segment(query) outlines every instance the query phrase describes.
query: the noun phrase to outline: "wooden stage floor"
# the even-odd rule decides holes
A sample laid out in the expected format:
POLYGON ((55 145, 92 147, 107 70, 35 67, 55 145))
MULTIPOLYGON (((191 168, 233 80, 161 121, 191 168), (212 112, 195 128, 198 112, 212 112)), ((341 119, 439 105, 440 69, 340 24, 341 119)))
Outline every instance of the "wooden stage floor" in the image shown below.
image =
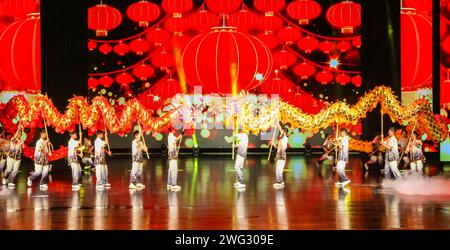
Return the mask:
MULTIPOLYGON (((55 165, 47 192, 40 191, 37 186, 30 188, 26 188, 26 174, 32 169, 31 162, 22 165, 17 190, 10 190, 4 186, 0 187, 0 229, 203 229, 418 229, 450 229, 450 196, 410 196, 397 194, 393 190, 383 189, 380 185, 382 178, 378 170, 366 175, 361 171, 361 158, 352 154, 347 173, 352 182, 348 187, 349 193, 334 186, 337 177, 334 171, 327 165, 317 168, 314 163, 318 156, 307 157, 300 155, 288 156, 285 172, 286 187, 282 190, 274 190, 272 186, 275 176, 273 163, 267 163, 266 156, 249 156, 245 170, 247 189, 241 193, 232 188, 235 180, 234 163, 229 156, 208 156, 197 158, 186 156, 180 159, 179 184, 183 187, 180 192, 175 193, 166 191, 167 166, 166 160, 156 156, 145 163, 144 172, 145 190, 130 192, 128 188, 130 161, 129 157, 119 156, 109 159, 109 177, 112 189, 104 191, 95 191, 95 174, 83 174, 83 188, 78 192, 72 192, 70 185, 70 171, 66 164, 55 165)), ((430 175, 450 175, 436 167, 429 166, 425 172, 430 175)))

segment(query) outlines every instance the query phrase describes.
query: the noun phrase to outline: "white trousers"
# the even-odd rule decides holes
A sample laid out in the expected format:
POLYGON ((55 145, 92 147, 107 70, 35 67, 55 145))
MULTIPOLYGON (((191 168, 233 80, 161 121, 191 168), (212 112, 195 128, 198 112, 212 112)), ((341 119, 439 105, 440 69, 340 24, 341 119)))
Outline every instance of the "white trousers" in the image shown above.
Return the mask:
POLYGON ((130 176, 130 183, 136 184, 138 183, 142 183, 143 165, 143 163, 136 162, 132 162, 132 168, 130 176))
POLYGON ((108 166, 105 164, 97 164, 96 167, 96 184, 99 185, 104 185, 108 183, 108 166))
POLYGON ((78 185, 80 183, 81 173, 81 167, 79 163, 77 162, 74 162, 70 163, 70 164, 72 172, 72 185, 78 185))
POLYGON ((390 161, 385 164, 385 178, 391 178, 393 175, 395 179, 397 179, 401 178, 401 173, 398 168, 398 162, 396 161, 390 161))
POLYGON ((21 160, 16 160, 12 158, 8 157, 6 163, 6 167, 3 179, 4 178, 8 180, 8 183, 13 183, 15 182, 15 178, 18 172, 20 166, 21 160))
POLYGON ((283 172, 285 165, 286 160, 277 160, 276 163, 276 182, 278 183, 282 183, 283 181, 283 172))
POLYGON ((177 159, 171 159, 173 160, 169 160, 168 180, 168 185, 173 185, 171 186, 177 185, 177 181, 178 169, 177 159))
POLYGON ((420 160, 416 161, 410 162, 411 172, 414 173, 418 173, 419 175, 423 175, 423 164, 422 160, 420 160))
POLYGON ((245 159, 245 158, 239 155, 236 155, 235 168, 237 181, 242 184, 244 184, 243 170, 245 159))
POLYGON ((345 168, 347 163, 344 161, 338 161, 336 166, 336 170, 339 176, 339 182, 341 182, 341 183, 349 180, 345 173, 345 168))

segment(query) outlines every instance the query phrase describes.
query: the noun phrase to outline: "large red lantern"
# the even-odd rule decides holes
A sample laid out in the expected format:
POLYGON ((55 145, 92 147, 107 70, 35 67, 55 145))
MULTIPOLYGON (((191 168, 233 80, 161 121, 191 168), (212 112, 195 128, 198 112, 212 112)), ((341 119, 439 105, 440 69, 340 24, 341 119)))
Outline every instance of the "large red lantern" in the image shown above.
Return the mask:
POLYGON ((129 45, 130 49, 138 55, 142 55, 143 53, 148 51, 150 49, 151 45, 145 40, 141 38, 140 38, 133 40, 129 45))
POLYGON ((297 57, 293 54, 290 52, 283 49, 283 50, 276 52, 273 55, 273 59, 274 65, 278 66, 281 69, 286 69, 291 66, 295 64, 297 60, 297 57))
POLYGON ((255 0, 254 3, 255 8, 261 11, 266 13, 266 15, 273 15, 273 12, 277 12, 281 10, 285 5, 285 0, 255 0))
POLYGON ((433 0, 403 0, 403 4, 402 7, 407 8, 413 8, 418 12, 422 12, 429 15, 430 14, 432 13, 433 5, 433 0))
POLYGON ((92 77, 91 76, 88 80, 88 88, 91 89, 96 89, 99 84, 99 81, 96 79, 92 77))
POLYGON ((108 31, 117 28, 121 24, 122 20, 122 16, 119 10, 115 8, 105 4, 99 4, 95 6, 88 9, 88 28, 96 31, 96 36, 107 36, 108 31))
POLYGON ((175 65, 175 60, 172 53, 171 53, 163 50, 156 53, 152 56, 151 61, 153 65, 162 69, 162 70, 166 69, 175 65))
POLYGON ((136 22, 138 22, 140 27, 147 27, 149 23, 154 21, 158 18, 160 14, 160 10, 158 6, 154 3, 143 0, 138 2, 137 2, 130 5, 127 10, 127 14, 130 19, 136 22))
POLYGON ((41 90, 41 51, 40 28, 40 14, 30 14, 26 19, 15 22, 9 25, 0 35, 0 79, 13 90, 41 90))
POLYGON ((293 68, 293 72, 302 79, 307 79, 315 73, 316 69, 313 65, 312 65, 308 63, 304 62, 299 64, 298 64, 293 68))
POLYGON ((216 13, 225 14, 229 14, 234 12, 238 10, 241 5, 242 1, 243 0, 207 0, 206 3, 208 9, 216 13))
POLYGON ((212 27, 219 26, 220 24, 220 20, 218 16, 217 15, 212 13, 205 10, 200 10, 200 11, 191 15, 189 19, 190 27, 193 29, 201 31, 209 31, 212 27))
POLYGON ((432 86, 432 38, 432 21, 430 17, 418 14, 408 11, 409 12, 402 11, 401 16, 401 74, 402 90, 409 91, 432 86))
POLYGON ((18 19, 22 19, 26 18, 28 14, 35 12, 39 12, 39 8, 37 6, 36 0, 2 0, 4 1, 0 1, 0 17, 5 16, 14 18, 18 19))
POLYGON ((164 10, 168 12, 173 14, 174 17, 180 17, 182 13, 188 12, 188 11, 192 9, 193 5, 192 0, 163 0, 162 2, 162 6, 164 10))
POLYGON ((148 31, 146 35, 147 40, 155 46, 160 46, 164 43, 170 39, 170 34, 168 31, 161 29, 159 27, 148 31))
POLYGON ((324 71, 320 71, 322 72, 317 73, 315 77, 316 81, 322 84, 326 84, 332 81, 333 79, 333 74, 331 72, 323 70, 324 71))
POLYGON ((346 41, 342 41, 338 43, 336 47, 337 47, 337 49, 341 52, 345 52, 351 49, 351 45, 350 42, 346 41))
POLYGON ((264 94, 270 95, 274 94, 282 96, 285 96, 294 93, 295 87, 295 85, 291 82, 289 80, 285 79, 277 78, 278 77, 274 78, 270 78, 262 83, 258 88, 259 91, 264 94))
POLYGON ((326 13, 326 17, 329 23, 333 26, 340 29, 342 34, 353 34, 354 27, 359 27, 361 24, 361 5, 352 1, 345 1, 335 4, 330 7, 326 13))
POLYGON ((88 50, 91 51, 92 51, 97 48, 97 43, 93 41, 89 41, 87 47, 88 45, 88 50))
POLYGON ((352 81, 351 79, 352 84, 356 86, 357 87, 361 87, 362 85, 362 77, 359 75, 352 77, 352 81))
POLYGON ((292 18, 298 20, 299 24, 301 25, 305 25, 309 24, 310 21, 316 18, 321 14, 322 10, 321 5, 316 2, 312 0, 295 0, 288 5, 286 10, 288 15, 292 18))
POLYGON ((297 44, 297 47, 302 50, 306 53, 311 53, 312 51, 317 49, 319 45, 319 43, 317 39, 311 36, 307 36, 300 39, 297 44))
POLYGON ((271 71, 273 61, 271 53, 266 44, 257 38, 251 35, 237 31, 235 28, 222 27, 214 30, 208 33, 199 35, 191 40, 187 45, 182 54, 182 69, 186 76, 188 84, 193 85, 201 85, 204 93, 217 93, 222 94, 231 93, 236 94, 242 90, 251 90, 258 86, 261 82, 265 80, 271 71))
POLYGON ((267 31, 271 31, 278 30, 283 26, 283 22, 281 18, 277 16, 261 16, 258 21, 259 27, 262 30, 267 31))
POLYGON ((302 34, 301 33, 300 29, 290 26, 288 26, 278 31, 277 35, 278 39, 286 43, 287 44, 291 44, 296 41, 300 39, 302 34))
POLYGON ((258 22, 258 16, 254 13, 250 11, 244 9, 230 15, 228 21, 228 25, 234 27, 235 27, 239 30, 245 31, 250 30, 256 27, 258 22))
POLYGON ((150 66, 143 63, 133 68, 133 75, 143 81, 146 80, 154 75, 154 69, 150 66))

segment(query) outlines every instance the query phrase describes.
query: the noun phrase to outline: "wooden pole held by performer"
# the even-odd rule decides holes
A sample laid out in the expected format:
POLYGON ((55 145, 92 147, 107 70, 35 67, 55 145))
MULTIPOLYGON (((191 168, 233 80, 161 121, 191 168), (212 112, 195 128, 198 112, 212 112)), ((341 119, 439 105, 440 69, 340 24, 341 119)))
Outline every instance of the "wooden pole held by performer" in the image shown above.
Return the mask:
MULTIPOLYGON (((50 140, 47 127, 46 119, 44 116, 43 119, 44 127, 48 143, 49 141, 50 143, 50 140)), ((51 152, 53 151, 53 147, 51 143, 50 145, 49 143, 48 148, 51 156, 51 152)))
POLYGON ((400 161, 401 161, 404 155, 406 150, 409 148, 411 141, 412 136, 411 136, 414 132, 416 128, 417 123, 417 119, 415 119, 414 125, 408 140, 408 142, 405 149, 402 153, 399 159, 397 167, 400 165, 400 161))
POLYGON ((271 155, 273 147, 273 142, 274 142, 277 131, 278 125, 279 127, 278 122, 279 122, 277 118, 276 124, 277 122, 277 124, 274 129, 274 131, 271 142, 268 156, 267 160, 270 160, 271 155))
POLYGON ((150 159, 147 146, 145 140, 142 128, 139 122, 138 121, 138 126, 139 132, 141 136, 141 139, 145 148, 145 152, 146 152, 147 159, 150 159))

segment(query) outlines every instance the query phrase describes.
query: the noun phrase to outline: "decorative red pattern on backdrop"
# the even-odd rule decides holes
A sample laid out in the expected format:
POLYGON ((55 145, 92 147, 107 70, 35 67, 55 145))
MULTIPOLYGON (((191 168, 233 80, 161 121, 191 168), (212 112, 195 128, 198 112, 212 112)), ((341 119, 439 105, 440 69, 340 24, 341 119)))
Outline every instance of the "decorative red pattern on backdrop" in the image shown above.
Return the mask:
POLYGON ((2 85, 2 90, 15 90, 19 91, 30 90, 41 90, 41 58, 40 23, 40 16, 38 12, 37 14, 30 14, 26 19, 15 22, 7 27, 0 35, 0 79, 2 79, 5 85, 2 85))

